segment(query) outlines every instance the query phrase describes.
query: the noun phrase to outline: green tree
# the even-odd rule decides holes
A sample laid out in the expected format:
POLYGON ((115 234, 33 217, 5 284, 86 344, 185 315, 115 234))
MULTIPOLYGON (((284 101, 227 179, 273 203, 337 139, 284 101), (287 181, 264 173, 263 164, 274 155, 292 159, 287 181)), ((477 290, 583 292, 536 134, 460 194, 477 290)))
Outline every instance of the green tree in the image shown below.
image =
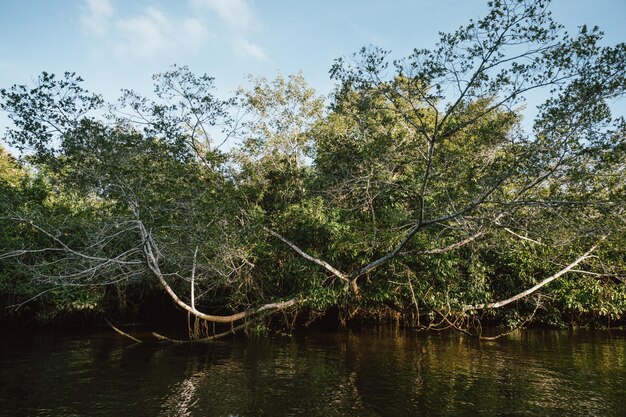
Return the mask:
MULTIPOLYGON (((472 311, 493 309, 524 299, 582 263, 591 266, 599 244, 610 246, 621 240, 623 223, 623 161, 624 119, 611 117, 609 102, 624 95, 626 46, 600 47, 601 31, 584 27, 573 38, 551 19, 547 2, 494 1, 488 16, 443 36, 434 50, 417 50, 405 59, 389 61, 389 53, 378 48, 364 48, 349 60, 337 59, 330 73, 339 84, 331 114, 316 135, 316 157, 321 193, 326 196, 323 212, 339 209, 340 224, 345 225, 339 251, 345 257, 337 262, 355 290, 359 285, 375 291, 368 296, 378 302, 385 300, 406 312, 410 306, 439 314, 445 326, 451 322, 446 311, 462 319, 472 311), (521 128, 521 108, 527 95, 537 89, 550 93, 551 98, 541 105, 531 133, 521 128), (498 261, 509 247, 508 270, 498 261), (503 276, 511 282, 503 286, 503 276), (500 297, 502 302, 486 302, 500 297), (352 251, 353 259, 344 258, 352 251)), ((623 285, 615 275, 601 286, 621 301, 623 285)), ((337 242, 315 242, 330 248, 337 242)))
MULTIPOLYGON (((4 260, 31 257, 29 283, 95 289, 122 283, 159 286, 184 310, 201 322, 240 323, 297 305, 314 310, 337 309, 342 317, 392 311, 425 328, 455 326, 464 331, 480 331, 477 318, 514 304, 498 316, 511 325, 522 324, 539 309, 547 320, 560 319, 553 311, 619 318, 625 310, 623 238, 624 234, 626 123, 611 113, 611 101, 623 96, 626 85, 626 45, 602 46, 602 32, 584 27, 573 37, 551 19, 547 1, 491 1, 488 15, 442 37, 432 50, 418 50, 404 59, 390 60, 390 53, 375 47, 364 48, 349 60, 337 59, 330 73, 337 84, 328 112, 300 75, 273 79, 252 78, 252 88, 241 89, 233 100, 218 100, 213 93, 213 79, 179 66, 155 77, 154 100, 127 90, 109 113, 101 98, 82 89, 80 78, 68 73, 61 80, 44 72, 35 88, 16 86, 0 92, 1 105, 15 123, 6 136, 7 142, 26 151, 33 168, 48 186, 44 205, 54 213, 28 211, 28 199, 4 218, 16 228, 30 228, 40 242, 4 252, 4 260), (548 94, 531 127, 523 118, 525 98, 537 90, 548 94)), ((201 337, 197 326, 190 336, 201 337)))

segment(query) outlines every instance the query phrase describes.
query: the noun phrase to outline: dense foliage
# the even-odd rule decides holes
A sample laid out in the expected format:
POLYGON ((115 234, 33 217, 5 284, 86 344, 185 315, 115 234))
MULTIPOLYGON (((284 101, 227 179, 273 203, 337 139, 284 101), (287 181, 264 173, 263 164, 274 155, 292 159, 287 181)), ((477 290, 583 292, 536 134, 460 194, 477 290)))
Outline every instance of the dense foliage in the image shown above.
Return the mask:
POLYGON ((210 76, 196 76, 183 66, 156 76, 153 99, 128 90, 115 105, 81 88, 81 79, 70 72, 59 78, 44 72, 34 87, 16 86, 0 91, 0 105, 14 122, 4 141, 23 152, 20 163, 4 151, 0 155, 0 289, 3 307, 14 313, 34 308, 43 319, 61 312, 87 310, 130 316, 148 294, 165 291, 177 305, 201 321, 228 323, 251 320, 273 311, 301 312, 312 317, 332 312, 343 322, 354 317, 394 317, 421 328, 456 327, 466 332, 479 329, 479 319, 496 318, 512 327, 534 318, 549 323, 620 320, 626 311, 625 201, 626 122, 610 110, 626 89, 626 45, 602 46, 602 32, 584 27, 572 37, 550 18, 546 2, 513 0, 490 2, 490 14, 447 35, 431 50, 417 50, 405 59, 391 60, 389 52, 371 46, 333 64, 331 75, 337 85, 328 105, 297 75, 272 79, 254 78, 229 101, 216 98, 210 76), (532 124, 524 118, 525 97, 539 90, 546 98, 532 124))

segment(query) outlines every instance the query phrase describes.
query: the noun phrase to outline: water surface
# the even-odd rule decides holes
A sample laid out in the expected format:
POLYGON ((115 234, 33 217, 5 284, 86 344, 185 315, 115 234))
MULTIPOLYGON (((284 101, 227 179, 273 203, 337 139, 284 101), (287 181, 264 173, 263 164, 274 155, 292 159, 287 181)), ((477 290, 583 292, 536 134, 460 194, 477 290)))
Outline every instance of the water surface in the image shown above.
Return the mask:
POLYGON ((115 334, 107 332, 85 335, 4 335, 0 345, 0 415, 7 416, 409 416, 626 416, 626 332, 526 330, 493 342, 480 342, 457 333, 418 334, 387 330, 331 333, 309 331, 294 336, 250 340, 242 337, 209 345, 173 345, 157 343, 135 344, 115 334))

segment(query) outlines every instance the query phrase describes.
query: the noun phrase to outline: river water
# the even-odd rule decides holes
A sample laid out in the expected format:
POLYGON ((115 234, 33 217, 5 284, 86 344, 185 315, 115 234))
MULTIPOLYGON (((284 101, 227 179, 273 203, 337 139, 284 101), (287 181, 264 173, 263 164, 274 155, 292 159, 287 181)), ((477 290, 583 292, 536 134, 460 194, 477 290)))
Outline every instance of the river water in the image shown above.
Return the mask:
POLYGON ((425 334, 388 330, 371 331, 329 333, 309 331, 292 336, 249 339, 241 337, 208 345, 174 345, 156 342, 136 344, 113 333, 106 332, 84 335, 4 335, 0 342, 0 416, 428 416, 626 416, 626 332, 525 330, 496 341, 480 342, 458 333, 429 333, 425 334))

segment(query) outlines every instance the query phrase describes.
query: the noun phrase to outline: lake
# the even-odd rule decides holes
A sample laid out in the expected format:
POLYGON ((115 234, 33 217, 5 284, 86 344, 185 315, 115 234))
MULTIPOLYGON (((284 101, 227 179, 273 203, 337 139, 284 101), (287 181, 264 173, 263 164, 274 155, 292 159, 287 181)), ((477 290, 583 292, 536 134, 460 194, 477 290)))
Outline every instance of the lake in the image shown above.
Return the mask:
POLYGON ((626 331, 591 331, 523 330, 496 341, 481 342, 458 333, 419 333, 386 329, 336 332, 304 331, 288 337, 247 338, 243 336, 206 345, 174 345, 156 342, 136 344, 110 331, 82 334, 4 334, 0 343, 0 415, 7 416, 392 416, 626 416, 626 331))

